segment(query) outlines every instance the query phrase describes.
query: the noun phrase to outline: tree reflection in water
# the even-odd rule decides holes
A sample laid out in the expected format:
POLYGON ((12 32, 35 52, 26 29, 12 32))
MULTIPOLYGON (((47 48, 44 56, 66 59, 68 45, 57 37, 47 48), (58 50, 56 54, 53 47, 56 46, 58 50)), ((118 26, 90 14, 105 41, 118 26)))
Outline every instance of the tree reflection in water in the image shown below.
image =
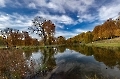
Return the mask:
POLYGON ((38 48, 37 50, 34 49, 29 51, 29 48, 28 50, 24 50, 24 51, 19 49, 15 49, 7 50, 9 49, 4 50, 0 50, 0 61, 1 59, 0 64, 0 79, 25 79, 23 78, 28 79, 34 79, 35 77, 35 76, 39 75, 39 77, 44 78, 42 77, 46 76, 46 74, 52 70, 56 65, 55 58, 54 59, 54 54, 56 50, 56 48, 41 48, 39 52, 38 48), (35 54, 37 52, 42 54, 42 57, 37 60, 34 60, 36 59, 31 57, 34 51, 35 54), (38 68, 37 69, 39 70, 36 70, 36 64, 38 68))
POLYGON ((118 50, 114 50, 101 48, 92 47, 80 46, 70 46, 72 47, 67 46, 68 47, 64 46, 60 47, 55 47, 57 48, 52 47, 48 47, 37 49, 39 48, 33 49, 25 49, 23 50, 19 49, 15 49, 7 50, 9 49, 4 50, 0 50, 0 79, 85 79, 87 75, 88 76, 92 77, 95 75, 96 75, 100 78, 108 78, 112 79, 113 77, 111 76, 105 77, 105 74, 102 74, 101 68, 101 64, 100 62, 104 63, 105 65, 111 69, 112 68, 116 67, 120 69, 120 52, 118 48, 118 50), (66 48, 70 49, 71 50, 66 50, 66 48))
POLYGON ((43 55, 42 61, 43 69, 46 68, 50 70, 54 68, 56 65, 55 59, 54 56, 56 50, 55 49, 51 47, 52 48, 47 48, 41 49, 41 52, 43 55))
POLYGON ((101 68, 100 66, 101 70, 104 70, 101 72, 105 73, 108 77, 106 78, 110 77, 115 74, 117 76, 113 76, 114 77, 109 79, 117 78, 118 76, 118 79, 120 78, 117 74, 118 73, 120 73, 120 50, 119 52, 120 48, 114 48, 116 49, 109 48, 111 49, 104 48, 92 47, 88 47, 84 45, 82 46, 70 46, 72 47, 68 46, 67 48, 68 48, 75 51, 85 55, 88 56, 93 56, 95 60, 99 62, 101 66, 101 68), (111 75, 107 75, 108 73, 111 75), (109 73, 111 72, 112 74, 109 73))
POLYGON ((120 48, 116 49, 117 50, 102 48, 94 47, 80 46, 71 46, 73 47, 68 47, 69 49, 74 50, 77 52, 79 52, 83 54, 88 56, 92 56, 93 55, 96 60, 100 62, 102 62, 107 66, 111 68, 115 68, 113 67, 118 66, 119 70, 120 68, 120 51, 119 50, 120 48))
POLYGON ((0 76, 1 78, 0 79, 21 79, 25 77, 25 75, 26 77, 28 73, 30 73, 28 66, 26 64, 24 56, 23 57, 24 54, 22 50, 16 49, 9 50, 5 49, 7 50, 0 50, 0 61, 1 59, 0 64, 0 76))
POLYGON ((28 61, 28 65, 31 66, 30 68, 33 74, 32 74, 26 78, 29 79, 38 79, 36 78, 42 79, 49 76, 48 73, 52 73, 50 72, 56 67, 56 63, 55 60, 54 55, 57 51, 57 49, 52 47, 48 47, 50 48, 46 47, 44 48, 40 48, 40 50, 36 53, 34 52, 28 59, 27 57, 28 61), (35 54, 39 55, 38 59, 36 59, 37 57, 36 58, 35 54))

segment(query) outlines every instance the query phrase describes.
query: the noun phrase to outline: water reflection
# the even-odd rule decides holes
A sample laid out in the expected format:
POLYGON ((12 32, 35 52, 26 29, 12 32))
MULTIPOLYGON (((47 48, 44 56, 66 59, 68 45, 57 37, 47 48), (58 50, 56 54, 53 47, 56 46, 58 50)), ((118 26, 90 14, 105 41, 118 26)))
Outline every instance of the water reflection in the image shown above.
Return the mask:
POLYGON ((68 47, 69 49, 74 50, 77 52, 81 53, 87 56, 94 56, 94 57, 97 61, 102 62, 107 66, 111 68, 114 68, 114 66, 118 66, 119 69, 120 67, 119 68, 120 64, 120 53, 119 48, 115 50, 111 49, 109 49, 94 47, 80 46, 75 46, 77 47, 68 47))
POLYGON ((62 53, 64 53, 65 49, 66 51, 66 46, 58 46, 57 49, 58 49, 57 52, 62 53))
POLYGON ((113 79, 117 78, 119 79, 120 70, 120 49, 114 50, 110 49, 98 48, 94 47, 78 46, 70 46, 72 47, 67 46, 63 46, 61 47, 48 47, 37 49, 39 48, 33 49, 23 49, 25 50, 19 49, 15 49, 7 50, 9 49, 4 50, 0 50, 0 79, 87 79, 87 77, 94 77, 95 75, 99 78, 97 79, 113 79))
POLYGON ((47 67, 47 69, 53 69, 56 65, 55 59, 54 56, 55 51, 54 48, 43 48, 45 49, 41 49, 41 52, 43 55, 42 61, 43 69, 47 67))
POLYGON ((98 77, 100 75, 99 71, 100 73, 100 66, 98 62, 96 62, 92 56, 87 57, 84 55, 76 52, 72 50, 72 51, 68 49, 64 52, 64 53, 56 55, 54 56, 58 59, 56 59, 56 64, 57 62, 58 67, 56 71, 55 73, 54 71, 54 75, 52 75, 51 79, 86 79, 86 76, 94 76, 96 73, 98 77))
POLYGON ((119 71, 120 67, 120 63, 119 65, 120 61, 120 53, 119 48, 115 50, 113 49, 109 49, 94 47, 80 46, 69 47, 68 45, 68 47, 69 49, 74 50, 77 52, 78 52, 87 56, 93 56, 96 62, 97 60, 100 66, 101 72, 98 73, 102 73, 101 77, 102 76, 106 78, 105 79, 107 78, 112 79, 118 78, 119 79, 120 78, 119 73, 120 75, 120 69, 119 71), (104 73, 104 76, 103 75, 104 73))

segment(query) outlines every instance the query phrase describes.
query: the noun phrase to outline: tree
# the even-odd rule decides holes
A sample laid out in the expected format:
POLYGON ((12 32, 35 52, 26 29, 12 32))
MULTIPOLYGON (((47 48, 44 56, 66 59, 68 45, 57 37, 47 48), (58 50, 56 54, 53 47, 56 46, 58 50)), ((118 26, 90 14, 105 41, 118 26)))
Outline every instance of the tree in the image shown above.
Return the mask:
POLYGON ((19 31, 20 30, 10 28, 6 28, 0 31, 0 32, 2 36, 5 41, 7 46, 16 46, 18 44, 18 40, 20 36, 19 31))
POLYGON ((120 28, 120 15, 116 20, 115 22, 118 28, 120 28))
POLYGON ((102 35, 105 35, 103 37, 111 38, 115 37, 115 32, 118 28, 113 20, 108 20, 103 24, 102 28, 103 28, 102 32, 103 31, 102 35))
POLYGON ((95 27, 92 33, 93 35, 93 39, 94 41, 99 39, 100 38, 99 33, 99 32, 101 25, 99 25, 95 27))
POLYGON ((5 41, 3 39, 1 35, 0 38, 0 46, 4 46, 5 45, 5 41))
POLYGON ((89 43, 93 41, 92 38, 93 40, 93 36, 91 32, 89 31, 85 33, 85 38, 84 36, 85 42, 85 43, 89 43))
POLYGON ((66 37, 60 36, 57 38, 57 44, 65 44, 66 39, 64 38, 66 37))
POLYGON ((31 42, 29 42, 33 39, 29 36, 29 33, 25 31, 22 31, 23 35, 24 43, 25 46, 27 46, 31 45, 31 42))
POLYGON ((81 32, 83 33, 79 34, 79 37, 80 43, 85 43, 85 38, 84 40, 85 34, 85 32, 81 32))
POLYGON ((120 29, 117 29, 115 32, 115 36, 120 37, 120 29))
POLYGON ((54 36, 55 30, 55 26, 52 22, 51 20, 46 20, 45 18, 37 16, 37 17, 34 18, 34 20, 32 20, 33 25, 28 29, 34 33, 38 34, 42 39, 44 41, 44 45, 50 44, 49 45, 51 44, 51 38, 55 37, 54 36))

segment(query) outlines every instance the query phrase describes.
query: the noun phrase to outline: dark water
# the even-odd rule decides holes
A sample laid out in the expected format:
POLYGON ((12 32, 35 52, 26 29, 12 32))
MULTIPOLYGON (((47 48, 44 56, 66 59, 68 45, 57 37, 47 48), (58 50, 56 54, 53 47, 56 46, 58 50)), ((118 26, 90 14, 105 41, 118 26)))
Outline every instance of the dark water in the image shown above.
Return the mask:
POLYGON ((97 77, 99 79, 120 79, 120 50, 118 47, 116 50, 110 49, 98 48, 94 47, 78 46, 63 46, 61 47, 41 48, 31 49, 9 49, 0 50, 0 79, 93 79, 97 77))

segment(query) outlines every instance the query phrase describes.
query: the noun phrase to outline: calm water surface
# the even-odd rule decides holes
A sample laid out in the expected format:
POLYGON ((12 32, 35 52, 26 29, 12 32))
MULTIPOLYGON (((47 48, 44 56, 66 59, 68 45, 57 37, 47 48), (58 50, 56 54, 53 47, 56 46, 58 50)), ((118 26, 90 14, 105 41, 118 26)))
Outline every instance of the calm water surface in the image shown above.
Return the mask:
POLYGON ((115 50, 109 49, 100 48, 81 46, 71 46, 73 47, 67 46, 68 47, 63 46, 65 47, 59 47, 43 48, 37 49, 39 48, 33 49, 24 50, 20 49, 14 49, 8 50, 9 49, 1 50, 0 51, 0 79, 84 79, 93 78, 97 75, 98 79, 120 79, 120 50, 119 48, 115 50))

